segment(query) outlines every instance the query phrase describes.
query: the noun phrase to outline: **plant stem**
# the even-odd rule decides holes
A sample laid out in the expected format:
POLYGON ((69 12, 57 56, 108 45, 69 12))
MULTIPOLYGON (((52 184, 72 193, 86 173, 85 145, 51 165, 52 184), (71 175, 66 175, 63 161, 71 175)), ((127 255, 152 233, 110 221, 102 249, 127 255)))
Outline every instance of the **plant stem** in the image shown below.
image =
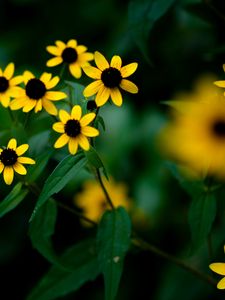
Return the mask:
POLYGON ((103 191, 106 198, 106 200, 111 208, 111 209, 115 209, 114 205, 107 191, 107 189, 106 189, 101 176, 100 170, 96 168, 96 170, 97 178, 103 191))
POLYGON ((177 265, 193 274, 202 280, 214 286, 216 286, 216 283, 212 277, 198 270, 186 263, 180 259, 173 256, 165 252, 153 245, 137 237, 134 237, 132 241, 133 244, 143 250, 149 251, 172 262, 177 265))

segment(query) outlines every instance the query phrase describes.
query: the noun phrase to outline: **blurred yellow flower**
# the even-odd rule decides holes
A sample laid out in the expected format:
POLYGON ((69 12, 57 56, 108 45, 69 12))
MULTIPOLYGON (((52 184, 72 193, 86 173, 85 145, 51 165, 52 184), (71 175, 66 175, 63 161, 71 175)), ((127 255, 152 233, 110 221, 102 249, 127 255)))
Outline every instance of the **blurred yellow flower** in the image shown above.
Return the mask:
MULTIPOLYGON (((225 276, 225 263, 213 263, 209 265, 209 268, 216 273, 220 275, 221 275, 225 276)), ((217 287, 219 289, 225 289, 225 277, 224 277, 218 282, 217 287)), ((224 252, 225 250, 225 245, 224 247, 224 252)))
POLYGON ((107 101, 110 97, 115 105, 120 106, 122 105, 122 96, 119 88, 134 94, 138 92, 138 87, 132 82, 124 78, 128 77, 136 71, 138 64, 136 63, 131 63, 127 65, 122 67, 122 61, 120 56, 114 55, 111 60, 110 65, 104 56, 100 52, 96 51, 94 54, 94 57, 97 68, 92 66, 84 67, 84 73, 91 78, 96 80, 90 84, 85 88, 83 93, 85 97, 89 97, 95 94, 97 94, 95 99, 97 106, 103 106, 107 101))
POLYGON ((176 160, 179 163, 192 169, 202 176, 209 175, 214 175, 220 178, 225 178, 225 99, 216 87, 211 83, 204 81, 197 88, 193 94, 182 94, 179 101, 172 101, 167 103, 173 108, 173 119, 162 131, 159 140, 160 145, 163 152, 172 159, 176 160))
POLYGON ((22 108, 23 112, 28 112, 34 109, 35 113, 41 111, 43 107, 49 114, 53 115, 57 115, 57 109, 51 101, 55 101, 62 100, 68 96, 63 92, 57 91, 48 91, 57 85, 60 80, 58 76, 52 77, 52 74, 44 72, 40 77, 40 79, 36 78, 31 72, 25 70, 24 75, 25 89, 22 89, 19 95, 15 99, 11 101, 10 106, 11 110, 17 110, 22 108))
MULTIPOLYGON (((101 187, 97 181, 93 180, 89 180, 84 183, 82 191, 75 196, 74 201, 75 205, 82 209, 84 216, 96 222, 99 222, 103 213, 108 209, 111 209, 107 202, 104 194, 101 187)), ((109 181, 105 179, 103 181, 106 188, 110 196, 115 207, 122 206, 128 210, 128 212, 131 207, 131 202, 128 198, 128 193, 126 185, 122 183, 116 183, 111 177, 109 181)), ((86 220, 81 220, 84 226, 88 226, 90 225, 86 220)))
POLYGON ((87 126, 93 121, 95 117, 95 113, 88 113, 82 117, 82 110, 79 105, 75 105, 72 109, 71 114, 64 110, 60 110, 59 113, 60 122, 53 123, 53 129, 57 132, 62 134, 57 140, 54 145, 55 148, 60 148, 64 146, 68 143, 68 147, 69 151, 72 155, 76 154, 79 145, 83 150, 88 151, 90 147, 89 141, 87 137, 94 137, 99 135, 99 131, 93 127, 87 126))
POLYGON ((23 82, 23 76, 17 76, 13 77, 15 67, 13 63, 11 63, 7 65, 4 71, 0 68, 0 100, 1 104, 5 107, 8 107, 10 102, 10 98, 12 97, 16 97, 21 92, 22 88, 17 86, 19 84, 22 82, 23 82))
POLYGON ((86 52, 88 48, 82 45, 78 45, 76 39, 72 39, 67 42, 67 43, 57 40, 53 46, 47 46, 47 51, 56 57, 49 59, 46 63, 48 67, 53 67, 62 63, 64 63, 68 64, 70 73, 76 78, 80 78, 82 74, 82 68, 89 65, 89 61, 93 60, 93 54, 88 52, 86 52))
POLYGON ((5 148, 0 148, 0 173, 4 172, 3 173, 3 177, 6 184, 9 185, 12 183, 14 176, 14 171, 21 175, 25 175, 27 172, 23 164, 35 164, 35 162, 32 158, 24 157, 20 156, 25 153, 29 147, 29 145, 27 144, 23 144, 17 147, 17 143, 16 139, 12 138, 8 143, 7 147, 5 148))

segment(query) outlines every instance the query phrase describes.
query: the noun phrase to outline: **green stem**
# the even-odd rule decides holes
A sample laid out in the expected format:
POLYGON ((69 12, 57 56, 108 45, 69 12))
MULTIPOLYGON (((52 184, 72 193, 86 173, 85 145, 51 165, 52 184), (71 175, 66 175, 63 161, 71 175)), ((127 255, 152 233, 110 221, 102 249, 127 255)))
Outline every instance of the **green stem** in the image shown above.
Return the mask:
POLYGON ((115 209, 115 208, 111 199, 105 186, 102 179, 101 174, 99 169, 96 169, 96 172, 97 178, 101 187, 106 198, 106 200, 111 208, 111 209, 115 209))

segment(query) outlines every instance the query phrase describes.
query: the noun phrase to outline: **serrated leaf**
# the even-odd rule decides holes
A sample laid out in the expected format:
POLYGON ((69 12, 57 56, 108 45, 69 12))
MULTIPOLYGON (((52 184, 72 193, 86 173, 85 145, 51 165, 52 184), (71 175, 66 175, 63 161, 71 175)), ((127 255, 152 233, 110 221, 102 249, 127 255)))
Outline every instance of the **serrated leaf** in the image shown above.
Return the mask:
POLYGON ((87 240, 75 245, 65 252, 62 256, 59 261, 62 265, 66 265, 70 266, 70 271, 60 269, 56 266, 51 267, 49 271, 47 272, 36 286, 26 300, 52 300, 64 296, 69 293, 73 292, 79 289, 82 285, 88 281, 93 280, 98 276, 100 272, 99 270, 96 251, 95 244, 93 240, 87 240))
POLYGON ((119 285, 120 279, 122 274, 124 258, 129 248, 130 244, 131 228, 131 224, 130 219, 125 209, 121 207, 114 210, 105 212, 100 222, 97 235, 98 249, 98 255, 99 265, 104 277, 105 287, 105 300, 111 300, 115 299, 119 285))
POLYGON ((89 150, 85 152, 85 156, 86 156, 89 163, 93 166, 98 169, 100 169, 102 168, 104 174, 107 179, 108 180, 109 180, 106 169, 100 157, 95 149, 91 146, 89 150))
POLYGON ((65 158, 60 162, 49 176, 45 183, 36 205, 32 214, 31 219, 32 220, 36 213, 39 208, 54 194, 58 192, 63 189, 63 188, 85 165, 87 161, 85 157, 84 157, 82 153, 78 153, 77 155, 73 156, 70 155, 65 158))
POLYGON ((0 217, 4 216, 7 213, 13 209, 18 205, 19 205, 24 198, 25 198, 28 193, 28 191, 27 189, 23 189, 23 186, 21 182, 15 185, 15 186, 7 196, 1 201, 0 206, 0 217))
POLYGON ((217 208, 215 196, 211 193, 204 193, 199 197, 197 197, 193 199, 189 210, 189 222, 191 231, 192 241, 192 251, 196 250, 201 246, 203 242, 205 242, 208 236, 211 231, 212 226, 215 219, 216 213, 216 208, 217 208))
POLYGON ((37 249, 44 257, 52 263, 58 264, 58 257, 57 257, 53 248, 51 238, 53 234, 55 229, 55 225, 57 214, 57 206, 55 202, 51 200, 45 203, 38 211, 30 224, 29 233, 29 235, 31 239, 33 247, 37 249))

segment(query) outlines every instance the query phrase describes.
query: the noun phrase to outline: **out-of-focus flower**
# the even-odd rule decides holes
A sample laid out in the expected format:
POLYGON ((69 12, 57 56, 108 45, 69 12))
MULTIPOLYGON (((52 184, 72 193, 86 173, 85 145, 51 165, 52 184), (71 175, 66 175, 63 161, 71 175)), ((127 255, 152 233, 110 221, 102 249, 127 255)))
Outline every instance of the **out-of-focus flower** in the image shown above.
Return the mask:
MULTIPOLYGON (((221 275, 225 276, 225 263, 213 263, 209 265, 209 268, 216 273, 220 275, 221 275)), ((218 282, 217 287, 219 289, 225 289, 225 277, 224 277, 218 282)), ((225 245, 224 247, 224 252, 225 250, 225 245)))

